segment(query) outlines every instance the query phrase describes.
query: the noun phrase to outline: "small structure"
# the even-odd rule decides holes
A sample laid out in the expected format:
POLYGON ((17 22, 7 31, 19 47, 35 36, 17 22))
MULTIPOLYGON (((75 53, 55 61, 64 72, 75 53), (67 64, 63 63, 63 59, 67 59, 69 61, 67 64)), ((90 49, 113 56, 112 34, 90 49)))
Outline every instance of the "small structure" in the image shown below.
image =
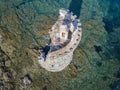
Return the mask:
POLYGON ((52 27, 49 31, 50 37, 50 43, 48 44, 47 45, 40 56, 39 55, 39 60, 38 60, 41 66, 47 70, 53 72, 57 72, 62 70, 69 65, 71 61, 73 56, 73 52, 78 45, 81 39, 82 30, 80 26, 81 26, 80 20, 76 19, 76 15, 74 15, 70 12, 69 11, 64 9, 60 9, 59 12, 59 17, 57 21, 52 27))

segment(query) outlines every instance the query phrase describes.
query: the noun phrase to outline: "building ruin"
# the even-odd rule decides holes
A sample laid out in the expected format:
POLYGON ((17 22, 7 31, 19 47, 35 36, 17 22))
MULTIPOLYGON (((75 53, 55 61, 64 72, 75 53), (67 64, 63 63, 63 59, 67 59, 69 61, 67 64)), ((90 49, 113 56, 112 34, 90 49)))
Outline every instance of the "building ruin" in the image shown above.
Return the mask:
POLYGON ((41 66, 42 67, 49 71, 53 72, 57 72, 62 70, 69 65, 72 60, 73 56, 73 53, 74 51, 77 47, 81 39, 82 33, 81 24, 79 19, 76 19, 76 15, 72 15, 74 14, 69 11, 69 10, 61 9, 59 11, 59 17, 57 21, 52 27, 49 31, 50 37, 50 43, 48 43, 42 53, 39 57, 38 63, 39 62, 41 66))

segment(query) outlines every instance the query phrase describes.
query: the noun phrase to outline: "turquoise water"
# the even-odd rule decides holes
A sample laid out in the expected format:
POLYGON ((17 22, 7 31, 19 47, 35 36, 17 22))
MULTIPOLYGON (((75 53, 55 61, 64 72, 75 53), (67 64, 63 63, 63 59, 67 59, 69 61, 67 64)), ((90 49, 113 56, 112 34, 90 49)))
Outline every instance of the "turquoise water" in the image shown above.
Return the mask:
POLYGON ((0 0, 0 34, 2 37, 0 44, 0 69, 2 69, 3 74, 0 78, 0 88, 5 88, 9 90, 19 90, 21 83, 21 78, 27 75, 31 79, 31 84, 27 86, 24 90, 120 90, 120 31, 120 0, 0 0), (69 9, 73 14, 77 15, 77 18, 81 20, 82 26, 82 39, 78 47, 74 53, 74 57, 72 62, 66 69, 61 72, 55 73, 48 72, 42 68, 38 65, 36 56, 40 54, 39 50, 45 45, 47 41, 44 37, 49 36, 47 32, 50 27, 54 24, 57 19, 59 12, 60 7, 61 8, 69 9), (9 73, 9 77, 8 81, 5 81, 5 73, 9 73))

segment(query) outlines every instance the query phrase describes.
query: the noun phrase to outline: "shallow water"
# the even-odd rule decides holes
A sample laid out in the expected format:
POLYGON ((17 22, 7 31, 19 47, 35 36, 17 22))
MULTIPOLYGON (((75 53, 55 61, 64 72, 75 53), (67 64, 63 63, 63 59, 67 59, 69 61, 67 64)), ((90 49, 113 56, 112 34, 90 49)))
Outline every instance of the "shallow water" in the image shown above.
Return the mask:
POLYGON ((9 90, 18 90, 21 88, 21 84, 24 77, 28 77, 31 82, 24 90, 120 90, 120 36, 119 38, 120 32, 120 1, 118 0, 59 0, 0 0, 0 88, 5 88, 9 90), (48 31, 57 20, 58 14, 60 8, 64 8, 68 9, 74 13, 81 20, 83 33, 81 42, 78 47, 74 53, 74 57, 70 65, 62 71, 57 73, 52 73, 47 71, 40 67, 37 61, 38 54, 39 56, 42 48, 46 45, 47 41, 44 37, 49 36, 48 31))

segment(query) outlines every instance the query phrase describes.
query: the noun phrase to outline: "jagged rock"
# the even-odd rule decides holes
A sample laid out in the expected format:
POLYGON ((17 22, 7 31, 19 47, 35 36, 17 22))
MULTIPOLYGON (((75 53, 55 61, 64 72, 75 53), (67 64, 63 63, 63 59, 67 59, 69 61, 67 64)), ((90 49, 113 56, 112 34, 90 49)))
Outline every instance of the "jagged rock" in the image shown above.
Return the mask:
POLYGON ((19 88, 24 89, 22 88, 27 88, 32 82, 31 78, 27 75, 24 77, 23 76, 22 82, 20 86, 22 86, 19 88))

